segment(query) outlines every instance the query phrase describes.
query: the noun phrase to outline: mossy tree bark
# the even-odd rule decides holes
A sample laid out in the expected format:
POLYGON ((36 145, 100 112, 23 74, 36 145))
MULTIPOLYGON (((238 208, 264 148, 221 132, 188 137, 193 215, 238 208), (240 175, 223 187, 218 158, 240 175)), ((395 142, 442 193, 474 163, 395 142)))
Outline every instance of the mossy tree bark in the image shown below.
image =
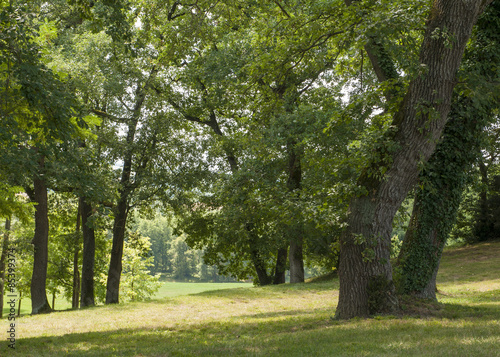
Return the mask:
MULTIPOLYGON (((398 289, 401 293, 414 295, 421 298, 436 299, 436 278, 443 249, 455 220, 467 179, 467 172, 480 155, 482 129, 492 121, 494 109, 498 108, 498 95, 489 89, 490 83, 499 82, 495 72, 490 66, 497 66, 500 61, 500 24, 498 20, 500 13, 500 1, 494 1, 478 21, 473 44, 468 49, 466 54, 467 66, 464 71, 475 73, 479 75, 469 86, 468 97, 456 90, 448 121, 441 141, 420 175, 420 184, 417 188, 412 215, 398 259, 399 278, 398 289)), ((481 162, 479 172, 483 173, 481 162)))
POLYGON ((412 215, 398 259, 397 264, 399 271, 398 291, 404 294, 410 294, 421 298, 436 299, 436 277, 442 252, 448 236, 452 228, 466 183, 468 169, 471 165, 479 152, 480 136, 483 126, 484 120, 479 120, 472 112, 465 116, 461 109, 467 110, 458 103, 455 103, 449 120, 444 131, 444 137, 431 157, 420 177, 421 185, 418 186, 414 202, 412 215))

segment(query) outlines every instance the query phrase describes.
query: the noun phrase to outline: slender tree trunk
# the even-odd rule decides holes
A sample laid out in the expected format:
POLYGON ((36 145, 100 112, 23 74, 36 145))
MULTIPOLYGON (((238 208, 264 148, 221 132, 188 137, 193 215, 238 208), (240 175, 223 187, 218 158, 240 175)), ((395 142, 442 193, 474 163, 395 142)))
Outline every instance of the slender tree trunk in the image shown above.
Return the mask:
MULTIPOLYGON (((106 304, 119 303, 119 290, 122 267, 122 263, 123 249, 128 211, 129 197, 130 191, 129 187, 132 168, 132 149, 129 148, 124 161, 120 185, 118 202, 115 211, 115 215, 113 229, 113 239, 110 262, 107 281, 106 304)), ((129 128, 127 142, 130 146, 134 140, 137 122, 137 119, 129 128)))
POLYGON ((111 253, 110 267, 108 273, 106 297, 106 304, 119 303, 119 290, 122 267, 123 248, 125 235, 126 222, 128 214, 128 195, 124 192, 122 192, 116 210, 113 231, 113 241, 111 253))
MULTIPOLYGON (((288 232, 290 240, 290 250, 289 254, 290 272, 290 283, 300 283, 304 282, 304 278, 303 247, 304 232, 302 222, 294 222, 288 228, 288 232)), ((301 164, 301 155, 295 141, 290 141, 287 146, 288 154, 288 174, 287 189, 294 195, 298 195, 301 188, 302 171, 301 164)))
POLYGON ((82 268, 81 289, 81 301, 80 303, 81 307, 91 306, 95 306, 94 295, 95 297, 94 286, 94 275, 95 253, 95 233, 93 224, 89 221, 92 214, 92 206, 85 198, 81 197, 80 200, 82 220, 83 246, 82 268))
POLYGON ((7 256, 7 253, 9 245, 9 237, 11 226, 11 221, 8 217, 5 222, 5 230, 3 238, 2 251, 0 258, 0 318, 4 317, 3 316, 4 296, 5 288, 5 272, 7 256))
POLYGON ((336 313, 336 318, 347 319, 358 316, 363 317, 382 312, 391 312, 398 309, 398 303, 392 278, 392 269, 390 261, 390 242, 394 215, 407 194, 418 181, 419 163, 428 160, 434 150, 445 124, 450 106, 455 77, 467 42, 470 37, 472 28, 485 5, 484 1, 457 2, 453 0, 435 0, 432 6, 420 53, 420 61, 422 73, 411 82, 405 97, 393 120, 394 132, 389 133, 385 147, 379 151, 385 160, 370 163, 358 180, 358 185, 364 188, 364 193, 352 199, 349 206, 348 224, 340 239, 341 245, 339 268, 340 287, 338 307, 336 313), (446 35, 436 37, 436 32, 447 28, 446 35), (386 172, 382 178, 377 178, 376 173, 381 170, 386 172), (450 44, 450 35, 453 40, 450 44))
POLYGON ((79 245, 80 228, 81 216, 81 205, 79 200, 77 215, 77 219, 75 233, 75 248, 73 259, 73 283, 72 306, 73 309, 77 309, 79 306, 79 302, 80 298, 79 294, 80 290, 80 275, 78 267, 79 245))
POLYGON ((107 281, 106 300, 106 304, 119 303, 119 290, 122 267, 123 248, 129 205, 130 196, 133 190, 131 186, 131 179, 133 156, 134 151, 133 146, 135 139, 138 124, 141 114, 142 107, 146 98, 147 91, 150 87, 151 83, 156 77, 158 69, 154 66, 150 71, 149 76, 142 85, 138 83, 135 94, 136 101, 129 120, 128 121, 128 130, 126 140, 126 150, 123 157, 123 164, 119 192, 118 202, 115 211, 115 216, 113 228, 113 239, 110 262, 107 281))
MULTIPOLYGON (((36 205, 35 208, 35 231, 32 243, 34 246, 34 261, 31 288, 32 314, 46 313, 51 311, 46 292, 46 283, 48 263, 48 235, 49 231, 48 210, 47 188, 45 183, 43 177, 36 175, 34 179, 34 196, 36 205)), ((40 160, 40 171, 43 171, 44 161, 43 156, 40 160)))
MULTIPOLYGON (((272 283, 273 279, 268 275, 265 262, 262 259, 258 250, 258 239, 252 231, 252 223, 250 221, 245 225, 249 235, 249 242, 250 248, 249 253, 260 285, 267 285, 272 283)), ((193 116, 185 112, 177 103, 170 101, 170 104, 180 112, 184 116, 186 120, 210 127, 217 136, 223 139, 226 138, 218 123, 216 114, 214 110, 210 110, 209 121, 202 120, 201 118, 193 116)), ((238 160, 232 147, 223 141, 223 149, 226 155, 226 159, 230 167, 230 169, 233 175, 237 173, 239 169, 238 160)))
POLYGON ((286 265, 288 250, 287 248, 280 248, 282 249, 278 249, 277 255, 277 259, 275 269, 273 284, 277 285, 280 284, 284 284, 286 281, 286 265))

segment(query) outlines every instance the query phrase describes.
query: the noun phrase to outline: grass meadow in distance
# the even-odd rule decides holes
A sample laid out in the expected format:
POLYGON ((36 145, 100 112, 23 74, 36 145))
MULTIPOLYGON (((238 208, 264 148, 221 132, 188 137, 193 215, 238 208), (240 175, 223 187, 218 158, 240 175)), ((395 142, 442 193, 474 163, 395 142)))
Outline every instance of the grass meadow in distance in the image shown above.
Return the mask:
MULTIPOLYGON (((500 241, 445 250, 438 277, 439 307, 422 305, 420 316, 377 316, 371 319, 355 319, 347 321, 336 321, 332 319, 338 299, 338 280, 303 284, 212 290, 189 295, 173 294, 167 297, 168 286, 164 286, 164 297, 151 301, 60 312, 44 315, 21 317, 16 349, 9 352, 5 341, 0 346, 0 355, 25 356, 437 356, 500 356, 500 241)), ((0 323, 7 327, 7 321, 1 319, 0 323)))
MULTIPOLYGON (((160 299, 166 297, 172 297, 176 296, 194 294, 212 290, 220 290, 241 287, 251 287, 254 285, 250 283, 200 283, 178 282, 165 282, 151 299, 160 299)), ((71 302, 64 298, 65 297, 57 296, 55 302, 55 310, 59 311, 71 309, 71 302)), ((31 298, 23 298, 21 304, 21 316, 31 314, 31 298)), ((4 317, 8 312, 9 308, 6 307, 7 297, 4 297, 4 317)), ((48 295, 48 299, 52 307, 52 296, 48 295)))

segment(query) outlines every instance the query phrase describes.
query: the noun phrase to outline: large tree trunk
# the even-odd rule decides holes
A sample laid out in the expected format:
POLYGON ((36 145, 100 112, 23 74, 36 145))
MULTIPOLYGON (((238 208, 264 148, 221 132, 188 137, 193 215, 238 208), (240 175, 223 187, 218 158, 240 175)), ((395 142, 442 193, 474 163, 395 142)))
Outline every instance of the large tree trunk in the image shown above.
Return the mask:
POLYGON ((398 291, 405 294, 410 294, 423 298, 436 299, 436 278, 441 255, 448 236, 452 228, 461 199, 466 180, 466 172, 476 157, 483 120, 478 120, 473 114, 461 117, 458 113, 464 112, 465 108, 455 107, 446 126, 443 140, 438 146, 435 153, 431 157, 425 169, 420 176, 420 181, 424 184, 417 188, 412 215, 398 259, 398 265, 400 269, 400 280, 398 284, 398 291))
POLYGON ((392 277, 392 269, 390 261, 390 250, 392 223, 395 213, 410 190, 418 180, 419 162, 427 161, 434 150, 443 129, 449 111, 456 73, 473 26, 485 5, 483 1, 471 1, 437 0, 433 3, 420 53, 420 61, 422 73, 411 82, 400 108, 393 119, 395 131, 389 134, 385 146, 380 149, 381 161, 371 162, 358 180, 358 185, 364 188, 364 193, 352 199, 349 206, 348 226, 340 237, 341 246, 339 266, 340 289, 338 307, 336 313, 337 318, 346 319, 358 316, 363 317, 382 312, 390 312, 399 308, 392 277), (441 29, 448 29, 445 35, 435 35, 441 29), (379 179, 376 173, 385 172, 383 177, 379 179))
MULTIPOLYGON (((288 228, 287 232, 289 236, 290 242, 289 260, 290 266, 290 283, 303 283, 305 279, 303 257, 303 244, 304 232, 302 222, 293 222, 288 228)), ((298 192, 301 188, 302 171, 300 150, 295 141, 290 141, 287 146, 288 156, 288 174, 287 187, 292 195, 298 195, 298 192)))
POLYGON ((9 237, 11 226, 11 221, 8 217, 5 222, 5 230, 3 238, 2 250, 0 258, 0 318, 4 317, 3 316, 4 295, 5 279, 6 274, 5 273, 7 254, 8 249, 9 245, 9 237))
MULTIPOLYGON (((34 246, 34 256, 33 271, 31 283, 32 314, 46 313, 51 311, 46 292, 46 284, 48 261, 48 235, 49 231, 47 187, 42 177, 36 175, 34 179, 34 196, 36 205, 35 208, 35 231, 32 243, 34 246)), ((44 166, 44 159, 40 159, 40 171, 42 171, 44 166)))
POLYGON ((500 1, 495 1, 485 12, 478 21, 475 41, 464 57, 468 60, 468 68, 482 76, 482 81, 474 80, 471 94, 480 93, 471 98, 455 92, 451 111, 444 132, 443 139, 439 144, 420 176, 421 185, 417 188, 412 216, 398 259, 400 274, 398 289, 401 293, 414 295, 421 298, 436 299, 436 278, 442 252, 449 234, 453 226, 466 182, 467 172, 480 154, 482 129, 490 122, 493 116, 492 111, 498 104, 496 96, 489 96, 488 88, 484 88, 484 83, 498 81, 497 74, 484 64, 493 65, 498 64, 500 57, 491 49, 500 44, 500 28, 495 28, 500 11, 500 1))
POLYGON ((304 266, 303 257, 303 230, 299 228, 297 236, 292 238, 290 242, 289 256, 290 268, 290 283, 303 283, 305 280, 304 266))
POLYGON ((81 307, 91 306, 95 305, 94 296, 95 296, 94 287, 94 275, 95 253, 95 233, 93 223, 88 220, 92 214, 92 206, 85 198, 81 197, 80 199, 82 222, 83 244, 82 270, 81 283, 81 301, 80 303, 81 307))

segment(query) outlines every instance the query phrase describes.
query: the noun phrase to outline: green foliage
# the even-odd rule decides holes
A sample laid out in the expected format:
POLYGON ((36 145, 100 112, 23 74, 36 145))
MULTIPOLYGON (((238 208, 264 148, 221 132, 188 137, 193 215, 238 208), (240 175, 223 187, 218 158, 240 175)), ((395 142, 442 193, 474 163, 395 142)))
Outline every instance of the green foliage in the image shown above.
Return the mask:
POLYGON ((32 210, 30 209, 32 206, 23 194, 23 190, 21 187, 11 186, 0 180, 0 217, 9 218, 13 216, 17 218, 26 222, 29 218, 29 216, 32 210))
POLYGON ((124 246, 122 279, 120 285, 120 295, 122 301, 140 301, 148 299, 157 292, 161 285, 159 281, 160 274, 151 275, 149 269, 153 264, 153 257, 148 255, 151 244, 148 238, 136 234, 129 234, 124 246))
MULTIPOLYGON (((124 292, 128 299, 142 299, 135 271, 161 273, 169 277, 206 280, 220 273, 243 279, 257 278, 252 260, 260 258, 267 273, 275 268, 277 250, 289 245, 292 231, 304 231, 304 252, 307 265, 333 270, 338 265, 339 241, 351 198, 366 194, 366 188, 355 185, 361 175, 373 180, 384 180, 394 150, 392 117, 410 80, 422 73, 417 54, 429 5, 428 1, 355 1, 349 6, 342 0, 269 2, 227 1, 109 1, 59 0, 29 4, 0 2, 0 112, 2 119, 0 130, 0 216, 13 216, 26 220, 27 205, 18 195, 21 187, 29 191, 33 175, 42 175, 51 189, 72 194, 51 196, 49 286, 69 294, 73 253, 82 249, 76 229, 75 196, 88 198, 96 208, 92 218, 96 224, 96 275, 106 272, 110 219, 118 217, 117 202, 122 199, 126 212, 152 213, 161 205, 175 212, 179 222, 174 223, 162 217, 132 225, 125 251, 129 272, 124 271, 124 292), (364 51, 369 46, 378 54, 389 79, 380 84, 364 51), (294 155, 300 167, 300 179, 291 185, 290 159, 294 155), (46 157, 44 172, 39 172, 39 157, 46 157)), ((477 112, 492 87, 481 79, 484 72, 495 70, 495 31, 477 32, 469 47, 469 57, 461 74, 471 85, 461 87, 460 97, 471 99, 477 112)), ((446 165, 447 171, 428 179, 442 181, 431 185, 422 176, 422 185, 438 193, 459 168, 446 165)), ((363 242, 365 261, 373 261, 375 238, 363 242)), ((462 160, 466 157, 452 157, 453 145, 442 149, 450 160, 462 160)), ((104 285, 96 283, 98 300, 104 296, 104 285)), ((444 28, 433 35, 451 40, 444 28)), ((449 218, 445 217, 442 230, 449 229, 449 218)), ((405 223, 394 224, 398 235, 405 223)), ((457 125, 464 136, 471 130, 457 125)))

